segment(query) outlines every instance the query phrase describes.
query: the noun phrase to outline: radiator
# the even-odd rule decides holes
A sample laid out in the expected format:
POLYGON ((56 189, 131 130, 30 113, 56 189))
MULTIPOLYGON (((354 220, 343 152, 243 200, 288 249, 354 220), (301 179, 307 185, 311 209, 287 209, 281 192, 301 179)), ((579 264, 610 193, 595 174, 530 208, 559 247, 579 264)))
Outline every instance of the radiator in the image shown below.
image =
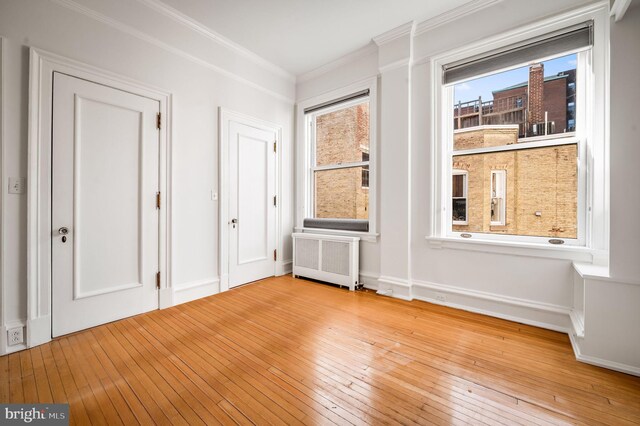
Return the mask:
POLYGON ((352 292, 358 286, 359 272, 359 238, 306 233, 293 233, 293 276, 300 276, 348 287, 352 292))

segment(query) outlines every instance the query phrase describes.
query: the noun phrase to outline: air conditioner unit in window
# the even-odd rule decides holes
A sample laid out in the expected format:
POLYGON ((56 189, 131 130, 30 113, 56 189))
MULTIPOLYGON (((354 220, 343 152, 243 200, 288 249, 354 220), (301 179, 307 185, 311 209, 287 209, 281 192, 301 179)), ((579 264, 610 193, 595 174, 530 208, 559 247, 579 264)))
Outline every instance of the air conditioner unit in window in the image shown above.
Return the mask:
POLYGON ((352 292, 358 286, 359 272, 359 238, 307 233, 293 233, 293 276, 300 276, 349 287, 352 292))

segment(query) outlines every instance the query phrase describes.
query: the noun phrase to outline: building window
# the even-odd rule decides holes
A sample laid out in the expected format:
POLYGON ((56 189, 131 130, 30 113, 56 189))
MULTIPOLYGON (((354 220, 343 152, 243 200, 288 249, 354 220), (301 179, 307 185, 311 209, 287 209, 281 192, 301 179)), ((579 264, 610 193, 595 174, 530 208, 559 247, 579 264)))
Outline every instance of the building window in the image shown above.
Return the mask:
POLYGON ((506 170, 492 170, 491 175, 490 202, 490 225, 495 226, 503 226, 507 223, 505 222, 506 204, 506 170))
POLYGON ((444 176, 452 176, 450 186, 442 183, 443 216, 435 216, 437 224, 445 235, 483 238, 538 242, 548 241, 579 245, 584 244, 587 174, 586 149, 588 125, 586 99, 593 99, 588 82, 592 71, 593 20, 528 39, 468 58, 460 56, 450 62, 440 62, 442 83, 438 91, 441 101, 437 114, 444 128, 438 132, 441 136, 443 164, 435 166, 444 176))
POLYGON ((468 181, 468 172, 461 170, 453 170, 452 175, 452 223, 455 225, 465 225, 468 223, 467 216, 467 203, 468 181))
POLYGON ((376 238, 376 201, 375 137, 376 131, 375 120, 377 107, 376 102, 377 78, 357 84, 300 102, 297 106, 298 117, 297 162, 296 230, 310 228, 331 234, 340 234, 353 232, 366 233, 360 236, 369 241, 376 238))
POLYGON ((362 173, 362 188, 364 189, 368 189, 369 187, 369 153, 367 152, 362 152, 362 163, 366 162, 368 164, 365 166, 363 166, 362 173))

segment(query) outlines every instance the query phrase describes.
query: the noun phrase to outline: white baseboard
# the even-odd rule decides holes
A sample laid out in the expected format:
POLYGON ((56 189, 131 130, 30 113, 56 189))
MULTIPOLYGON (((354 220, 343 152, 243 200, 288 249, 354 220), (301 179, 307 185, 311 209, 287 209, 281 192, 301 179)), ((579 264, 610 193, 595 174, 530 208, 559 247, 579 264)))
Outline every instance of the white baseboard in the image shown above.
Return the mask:
POLYGON ((291 260, 286 260, 284 261, 277 261, 276 264, 276 276, 281 276, 285 275, 293 273, 292 272, 292 265, 293 261, 291 260))
POLYGON ((581 362, 609 369, 636 376, 640 376, 640 367, 638 367, 607 360, 600 358, 582 354, 579 344, 578 338, 574 332, 569 332, 569 336, 576 359, 581 362))
POLYGON ((220 292, 220 281, 217 277, 213 279, 202 280, 186 283, 176 286, 173 290, 173 306, 177 305, 212 295, 220 292))
POLYGON ((411 285, 408 280, 394 277, 384 276, 380 276, 378 279, 378 288, 377 290, 379 294, 387 295, 396 298, 409 301, 413 299, 411 285))
POLYGON ((478 313, 564 333, 569 333, 571 324, 569 316, 571 308, 562 306, 549 304, 458 287, 415 280, 412 284, 412 290, 414 298, 432 303, 472 312, 478 313), (446 297, 444 301, 438 298, 442 296, 446 297))

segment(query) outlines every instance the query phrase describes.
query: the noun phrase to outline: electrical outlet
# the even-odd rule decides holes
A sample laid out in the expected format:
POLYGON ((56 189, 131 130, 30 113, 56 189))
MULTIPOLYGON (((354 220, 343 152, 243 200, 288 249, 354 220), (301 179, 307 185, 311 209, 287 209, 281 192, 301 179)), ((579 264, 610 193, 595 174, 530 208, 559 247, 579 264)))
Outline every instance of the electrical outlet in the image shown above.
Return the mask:
POLYGON ((7 330, 8 336, 8 345, 11 346, 20 344, 24 342, 23 329, 23 327, 15 327, 7 330))
POLYGON ((435 295, 435 299, 438 301, 442 302, 446 302, 446 298, 445 294, 441 293, 436 293, 435 295))

